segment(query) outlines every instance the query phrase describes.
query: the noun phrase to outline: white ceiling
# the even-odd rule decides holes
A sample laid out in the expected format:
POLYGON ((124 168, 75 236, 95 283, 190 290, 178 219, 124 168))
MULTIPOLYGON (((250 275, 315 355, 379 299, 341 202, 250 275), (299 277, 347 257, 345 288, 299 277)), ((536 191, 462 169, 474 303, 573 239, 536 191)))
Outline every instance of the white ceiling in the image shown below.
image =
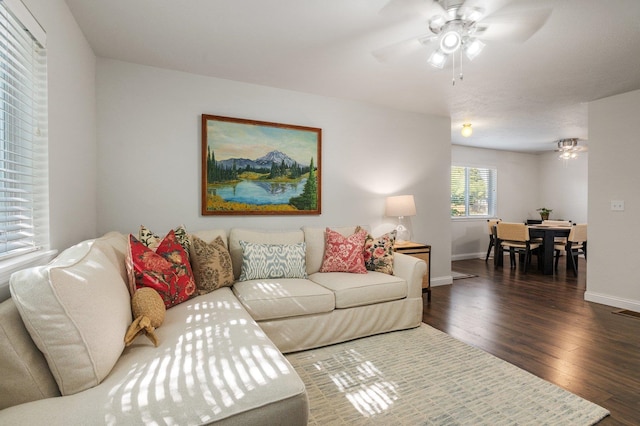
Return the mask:
MULTIPOLYGON (((436 70, 427 64, 427 48, 418 49, 385 62, 378 61, 371 52, 390 44, 426 33, 427 18, 422 13, 433 0, 65 0, 97 56, 199 74, 333 97, 363 101, 408 111, 452 117, 452 143, 482 147, 523 151, 552 150, 560 137, 588 139, 587 102, 640 88, 640 0, 512 0, 503 12, 535 3, 552 5, 553 11, 543 27, 525 42, 489 41, 482 54, 473 61, 464 63, 464 81, 451 85, 452 67, 436 70), (472 122, 474 131, 472 138, 461 138, 459 130, 463 122, 472 122)), ((479 0, 492 7, 506 0, 479 0)))

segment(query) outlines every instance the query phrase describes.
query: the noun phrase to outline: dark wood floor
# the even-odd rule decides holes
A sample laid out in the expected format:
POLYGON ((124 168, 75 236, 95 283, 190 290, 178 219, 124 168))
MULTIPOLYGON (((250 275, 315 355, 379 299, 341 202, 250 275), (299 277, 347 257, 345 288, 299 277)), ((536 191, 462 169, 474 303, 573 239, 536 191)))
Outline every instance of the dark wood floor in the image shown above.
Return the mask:
MULTIPOLYGON (((575 278, 571 272, 566 273, 562 260, 557 275, 546 276, 539 273, 534 265, 525 274, 507 267, 495 269, 491 260, 487 263, 479 259, 452 262, 453 271, 474 274, 478 277, 455 280, 453 285, 433 287, 431 303, 425 297, 423 321, 466 343, 482 349, 561 387, 608 409, 612 413, 598 425, 640 425, 640 319, 614 314, 615 308, 584 301, 586 266, 582 258, 579 264, 579 277, 575 278)), ((504 265, 510 265, 507 258, 504 265)))

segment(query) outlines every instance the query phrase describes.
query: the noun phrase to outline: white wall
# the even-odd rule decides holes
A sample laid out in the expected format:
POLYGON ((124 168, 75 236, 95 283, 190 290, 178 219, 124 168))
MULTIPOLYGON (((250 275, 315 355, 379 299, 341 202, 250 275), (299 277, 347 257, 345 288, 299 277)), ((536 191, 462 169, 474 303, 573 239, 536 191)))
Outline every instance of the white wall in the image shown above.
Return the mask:
POLYGON ((141 223, 161 234, 182 223, 190 230, 239 227, 293 229, 303 226, 336 226, 365 223, 371 225, 374 233, 380 234, 394 226, 390 220, 384 218, 384 199, 386 195, 415 194, 418 215, 411 218, 414 239, 433 246, 432 278, 435 284, 450 282, 449 172, 450 162, 450 119, 403 112, 371 105, 143 66, 100 58, 97 65, 98 151, 98 229, 100 233, 108 231, 136 232, 141 223), (200 215, 201 147, 200 118, 202 113, 322 128, 322 214, 318 216, 204 216, 200 215))
POLYGON ((567 161, 559 160, 557 151, 539 155, 539 165, 540 177, 539 184, 540 198, 539 207, 543 206, 553 209, 549 219, 562 220, 570 220, 575 223, 587 223, 588 199, 588 175, 589 153, 585 152, 580 153, 577 158, 567 161))
POLYGON ((632 130, 640 113, 640 91, 635 91, 589 103, 589 205, 588 266, 586 300, 592 301, 640 312, 640 264, 638 260, 640 235, 639 219, 640 215, 640 174, 637 169, 640 156, 640 141, 637 133, 632 130), (625 211, 610 211, 611 200, 624 200, 625 211))
POLYGON ((97 150, 95 96, 95 57, 89 45, 63 0, 22 0, 43 27, 47 34, 48 88, 49 94, 49 180, 50 202, 50 228, 51 248, 61 250, 84 239, 96 237, 97 215, 96 199, 97 195, 96 156, 97 150))

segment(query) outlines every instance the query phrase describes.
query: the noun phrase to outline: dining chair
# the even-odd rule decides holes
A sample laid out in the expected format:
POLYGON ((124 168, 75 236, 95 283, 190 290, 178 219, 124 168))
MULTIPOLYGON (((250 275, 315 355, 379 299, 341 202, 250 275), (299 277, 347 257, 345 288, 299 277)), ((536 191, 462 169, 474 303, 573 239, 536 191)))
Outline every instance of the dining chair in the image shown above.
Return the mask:
MULTIPOLYGON (((496 224, 502 220, 500 219, 487 219, 489 238, 490 238, 488 247, 485 259, 485 262, 487 262, 490 255, 491 250, 495 247, 496 237, 496 224)), ((496 254, 494 249, 494 251, 494 257, 496 254)))
MULTIPOLYGON (((497 225, 497 237, 500 242, 502 249, 510 251, 510 264, 511 268, 515 268, 516 264, 515 255, 516 253, 524 255, 523 272, 526 274, 527 266, 531 261, 531 256, 532 252, 540 247, 540 243, 530 241, 529 233, 529 229, 527 225, 523 223, 513 223, 500 221, 497 225)), ((540 265, 540 254, 538 250, 538 262, 540 265)))
MULTIPOLYGON (((573 223, 569 220, 544 220, 542 223, 543 226, 548 226, 567 227, 571 227, 573 223)), ((568 238, 564 237, 555 237, 554 240, 554 244, 563 243, 561 244, 566 244, 568 238)))
POLYGON ((583 254, 586 261, 587 257, 587 223, 583 224, 575 224, 572 228, 565 244, 557 243, 554 244, 555 256, 555 270, 558 269, 559 258, 562 251, 565 251, 568 258, 568 262, 573 270, 574 276, 577 276, 578 270, 578 258, 579 254, 583 254))

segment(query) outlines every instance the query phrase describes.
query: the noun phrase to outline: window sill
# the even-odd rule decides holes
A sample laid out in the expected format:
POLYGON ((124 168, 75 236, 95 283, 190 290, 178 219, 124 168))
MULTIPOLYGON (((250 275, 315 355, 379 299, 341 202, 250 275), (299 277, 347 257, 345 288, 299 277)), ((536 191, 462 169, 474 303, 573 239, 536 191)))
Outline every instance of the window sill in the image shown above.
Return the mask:
POLYGON ((42 250, 19 256, 1 261, 0 262, 0 301, 4 301, 10 297, 9 286, 9 280, 12 274, 17 271, 31 267, 44 265, 51 261, 57 254, 57 250, 42 250))

